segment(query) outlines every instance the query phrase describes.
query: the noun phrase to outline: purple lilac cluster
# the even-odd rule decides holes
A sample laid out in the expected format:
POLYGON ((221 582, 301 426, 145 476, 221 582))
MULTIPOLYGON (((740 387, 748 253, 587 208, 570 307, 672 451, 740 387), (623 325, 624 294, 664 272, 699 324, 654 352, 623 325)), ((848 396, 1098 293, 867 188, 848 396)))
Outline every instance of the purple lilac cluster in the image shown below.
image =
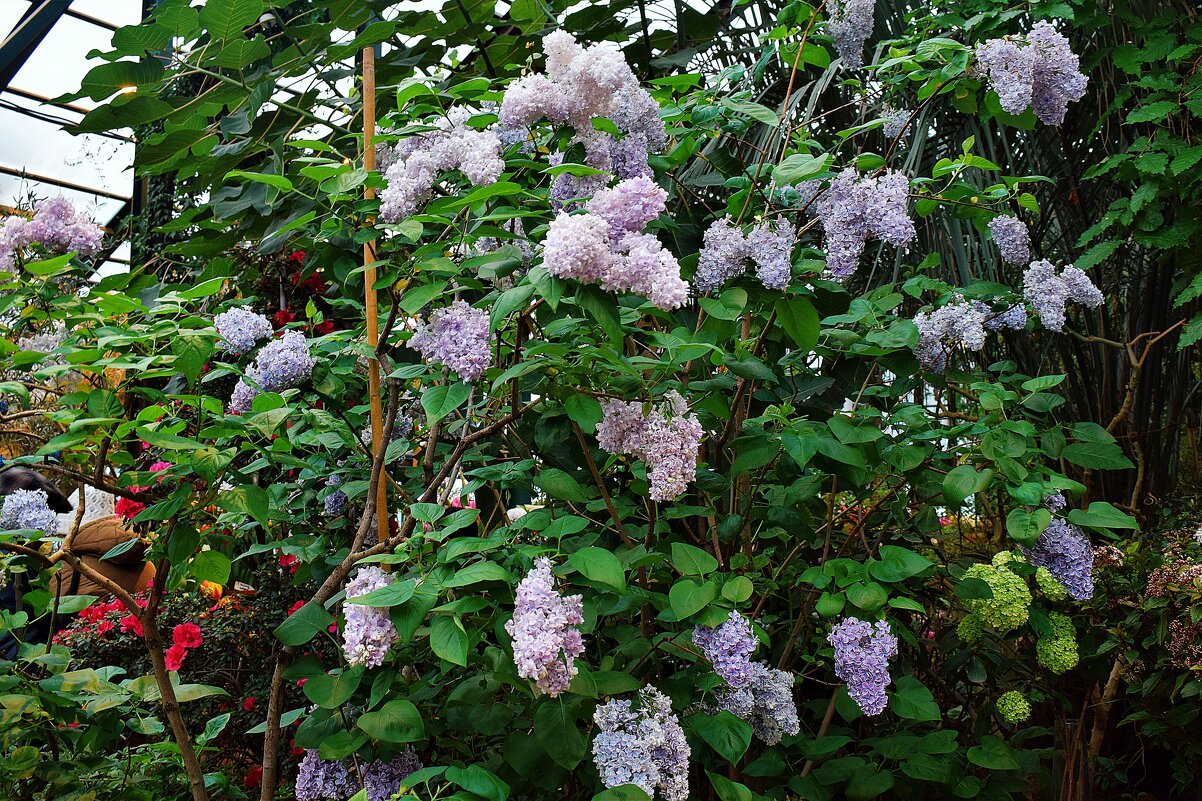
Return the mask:
MULTIPOLYGON (((16 343, 21 350, 47 354, 62 346, 66 340, 67 330, 64 321, 55 321, 52 325, 32 335, 20 337, 16 343)), ((53 363, 62 363, 63 359, 60 355, 49 361, 53 363)))
POLYGON ((897 109, 886 105, 882 110, 881 117, 883 121, 882 132, 886 139, 904 141, 910 120, 913 115, 908 109, 897 109))
POLYGON ((349 498, 343 490, 339 489, 326 496, 323 502, 324 509, 326 516, 335 517, 341 515, 346 509, 349 502, 349 498))
POLYGON ((714 670, 731 688, 745 688, 752 680, 750 656, 758 644, 749 621, 736 610, 732 610, 726 621, 717 627, 696 626, 692 636, 693 641, 712 664, 714 670))
POLYGON ((663 801, 684 801, 688 796, 688 779, 690 750, 678 719, 672 711, 670 699, 652 685, 640 690, 637 708, 629 700, 614 699, 598 707, 593 718, 600 730, 592 745, 594 760, 603 784, 609 788, 630 784, 636 785, 650 797, 658 792, 663 801))
POLYGON ((83 256, 93 256, 99 249, 104 231, 84 213, 76 211, 70 201, 61 196, 37 202, 34 206, 32 218, 17 215, 9 216, 0 227, 0 269, 12 270, 17 258, 33 244, 39 244, 48 251, 59 254, 73 252, 83 256))
POLYGON ((1049 511, 1053 513, 1059 512, 1067 508, 1068 503, 1063 493, 1059 492, 1055 492, 1044 497, 1044 507, 1049 511))
POLYGON ((420 205, 428 198, 441 173, 457 169, 473 185, 480 186, 495 183, 506 166, 500 156, 501 143, 496 132, 472 129, 467 123, 472 113, 465 108, 456 108, 435 123, 432 130, 405 139, 397 144, 390 159, 391 163, 384 175, 389 185, 381 192, 380 218, 386 222, 398 222, 415 213, 420 205))
MULTIPOLYGON (((651 176, 647 153, 659 151, 666 142, 665 126, 660 116, 658 103, 641 87, 617 46, 611 42, 601 42, 584 48, 567 32, 559 30, 545 36, 546 74, 528 74, 509 85, 501 105, 498 125, 506 141, 526 140, 526 130, 541 119, 570 124, 575 132, 575 140, 584 145, 586 165, 614 174, 620 179, 651 176), (608 117, 623 134, 620 138, 593 128, 593 117, 608 117)), ((606 176, 575 177, 563 172, 552 181, 551 194, 556 203, 590 194, 605 185, 606 176)))
POLYGON ((845 66, 852 68, 860 68, 863 64, 863 47, 873 31, 876 0, 833 0, 827 5, 831 15, 827 30, 833 39, 837 51, 845 66))
POLYGON ((888 171, 877 177, 863 177, 852 167, 839 173, 817 201, 817 215, 826 234, 828 269, 836 281, 845 280, 855 271, 861 254, 867 241, 874 238, 899 246, 909 243, 917 233, 907 209, 909 180, 900 172, 888 171))
POLYGON ((464 381, 473 381, 481 377, 492 362, 491 340, 488 315, 485 311, 472 307, 462 300, 456 300, 450 306, 434 311, 429 320, 418 328, 408 342, 408 346, 422 354, 427 360, 439 362, 456 372, 464 381))
POLYGON ((352 759, 340 760, 321 760, 317 749, 307 749, 300 763, 295 789, 296 801, 343 801, 365 787, 368 801, 387 801, 399 792, 403 779, 424 766, 414 750, 410 747, 389 761, 375 760, 362 769, 362 782, 359 768, 352 759))
POLYGON ((891 633, 887 622, 879 621, 874 624, 854 617, 848 617, 837 623, 827 638, 835 650, 835 671, 837 676, 846 683, 849 695, 866 715, 873 716, 881 713, 887 705, 885 690, 891 679, 888 668, 889 660, 898 653, 898 639, 891 633))
POLYGON ((1078 527, 1061 518, 1054 518, 1029 550, 1024 550, 1032 565, 1046 568, 1075 601, 1092 599, 1094 587, 1093 575, 1094 551, 1087 535, 1078 527))
POLYGON ((407 748, 389 761, 375 760, 369 764, 363 774, 363 782, 366 789, 368 801, 390 801, 399 791, 403 780, 411 774, 424 768, 420 758, 412 748, 407 748))
POLYGON ((1079 100, 1084 96, 1088 80, 1080 71, 1079 59, 1071 50, 1067 39, 1048 21, 1039 21, 1023 39, 993 39, 978 45, 975 52, 977 73, 988 79, 991 88, 998 94, 1001 107, 1008 113, 1020 114, 1030 105, 1039 121, 1049 125, 1059 125, 1063 122, 1069 103, 1079 100))
POLYGON ((1028 317, 1025 305, 1016 303, 1010 305, 1001 312, 993 312, 986 319, 984 324, 986 329, 993 331, 1009 330, 1020 331, 1025 328, 1028 317))
POLYGON ((1015 216, 1007 215, 1000 215, 995 217, 989 222, 988 226, 994 241, 997 245, 1004 261, 1013 265, 1028 264, 1030 260, 1030 236, 1027 226, 1015 216))
POLYGON ((345 624, 343 634, 343 649, 350 665, 381 666, 398 634, 387 609, 373 607, 355 602, 355 598, 388 586, 392 583, 392 577, 378 566, 361 567, 345 588, 346 602, 344 606, 345 624))
POLYGON ((228 353, 239 354, 249 353, 260 340, 270 338, 273 333, 272 324, 266 317, 243 307, 234 307, 215 316, 214 323, 217 333, 223 338, 217 344, 217 348, 228 353))
POLYGON ((249 410, 254 399, 260 392, 280 392, 298 385, 310 377, 317 362, 310 353, 304 335, 297 331, 287 331, 262 348, 255 360, 247 369, 244 378, 239 380, 231 396, 230 411, 240 413, 249 410))
POLYGON ((25 529, 34 530, 52 534, 58 532, 58 519, 56 513, 48 507, 48 496, 45 490, 37 489, 33 490, 17 489, 4 498, 0 513, 0 527, 8 531, 25 529))
POLYGON ((1023 295, 1034 309, 1044 326, 1050 330, 1059 332, 1063 329, 1067 302, 1071 300, 1080 303, 1088 308, 1096 308, 1104 302, 1102 294, 1083 271, 1071 265, 1066 265, 1058 275, 1055 266, 1047 260, 1040 260, 1031 263, 1024 275, 1023 284, 1023 295))
POLYGON ((699 291, 708 291, 718 288, 727 281, 746 272, 748 259, 755 265, 756 275, 762 284, 769 289, 784 290, 791 279, 792 251, 797 237, 791 226, 766 221, 755 226, 745 235, 727 216, 713 222, 705 233, 694 280, 699 291))
POLYGON ((797 735, 800 729, 798 714, 792 690, 795 682, 795 675, 789 672, 772 668, 763 662, 750 663, 748 672, 749 680, 746 686, 738 689, 732 688, 719 694, 717 708, 728 711, 750 724, 754 734, 769 746, 779 743, 783 735, 797 735))
POLYGON ((597 427, 596 433, 600 447, 612 454, 634 454, 641 451, 645 420, 643 406, 640 402, 609 399, 602 403, 602 418, 597 427))
POLYGON ((941 372, 946 368, 948 357, 957 345, 976 351, 983 349, 985 342, 985 322, 990 310, 984 304, 965 300, 956 294, 947 304, 935 310, 916 314, 913 321, 919 332, 919 340, 913 347, 913 351, 923 368, 930 371, 941 372))
POLYGON ((627 454, 644 459, 648 469, 649 495, 655 501, 672 500, 684 492, 696 473, 698 447, 704 432, 696 416, 690 413, 686 401, 674 390, 668 393, 664 405, 643 417, 641 405, 634 402, 608 401, 602 406, 603 416, 598 426, 599 445, 611 453, 627 454))
POLYGON ((574 660, 585 652, 579 626, 583 621, 583 604, 581 595, 564 596, 556 592, 550 559, 539 558, 532 569, 517 586, 515 614, 504 627, 513 639, 514 662, 521 677, 535 681, 537 688, 553 698, 567 690, 577 671, 574 660))
POLYGON ((656 306, 671 310, 683 305, 687 299, 688 285, 680 276, 680 265, 653 234, 644 232, 645 227, 665 209, 667 193, 649 178, 637 177, 623 180, 613 187, 599 190, 586 205, 586 214, 562 213, 551 223, 543 245, 543 263, 549 273, 560 278, 572 278, 583 283, 595 283, 612 292, 630 291, 643 295, 656 306))

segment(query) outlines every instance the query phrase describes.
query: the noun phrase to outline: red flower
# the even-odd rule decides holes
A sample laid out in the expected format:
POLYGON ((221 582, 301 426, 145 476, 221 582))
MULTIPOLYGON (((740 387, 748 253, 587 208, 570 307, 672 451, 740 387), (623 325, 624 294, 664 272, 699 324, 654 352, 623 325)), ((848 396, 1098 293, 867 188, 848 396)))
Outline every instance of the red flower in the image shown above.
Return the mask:
POLYGON ((324 320, 324 321, 314 326, 313 331, 314 335, 319 336, 327 335, 335 330, 334 322, 329 320, 324 320))
POLYGON ((277 328, 281 328, 295 320, 295 314, 288 309, 283 309, 276 312, 273 317, 275 326, 277 328))
POLYGON ((301 757, 305 754, 305 749, 296 746, 294 740, 290 740, 290 746, 291 752, 293 757, 301 757))
POLYGON ((99 621, 96 627, 97 633, 102 635, 106 634, 114 629, 116 625, 112 620, 103 619, 99 621))
POLYGON ((257 700, 252 696, 244 699, 243 704, 243 709, 246 711, 250 711, 254 706, 257 700))
POLYGON ((256 788, 260 787, 262 780, 262 770, 261 766, 254 766, 244 775, 244 783, 247 788, 256 788))
POLYGON ((128 522, 138 515, 145 507, 145 503, 137 502, 125 497, 121 497, 116 500, 114 508, 116 515, 128 522))
POLYGON ((172 637, 174 645, 184 648, 195 648, 200 646, 203 641, 201 630, 197 624, 188 622, 175 626, 173 630, 172 637))
POLYGON ((303 686, 307 683, 308 679, 307 678, 303 678, 298 680, 296 684, 298 688, 303 688, 303 686))
POLYGON ((302 600, 298 600, 289 608, 287 613, 289 617, 296 612, 304 606, 305 602, 302 600))
POLYGON ((167 670, 172 671, 178 671, 187 653, 187 649, 183 646, 176 644, 165 650, 164 656, 167 670))
POLYGON ((301 250, 293 251, 288 254, 287 259, 292 262, 298 264, 302 264, 305 260, 306 256, 306 252, 301 250))
POLYGON ((143 625, 141 621, 137 616, 130 614, 120 620, 120 627, 122 632, 133 632, 140 637, 144 635, 143 625))

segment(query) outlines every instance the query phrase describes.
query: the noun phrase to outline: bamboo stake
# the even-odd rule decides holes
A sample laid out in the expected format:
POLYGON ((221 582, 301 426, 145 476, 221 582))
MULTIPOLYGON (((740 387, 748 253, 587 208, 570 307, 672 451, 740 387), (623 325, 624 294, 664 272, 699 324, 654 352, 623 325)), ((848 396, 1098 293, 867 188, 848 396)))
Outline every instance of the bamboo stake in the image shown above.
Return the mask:
MULTIPOLYGON (((370 413, 373 455, 380 453, 382 447, 383 417, 379 362, 376 353, 379 342, 377 294, 374 286, 377 277, 374 241, 364 243, 366 335, 370 353, 368 368, 370 413)), ((376 121, 374 47, 368 46, 363 49, 362 61, 363 143, 363 161, 365 170, 369 172, 375 169, 375 156, 373 140, 376 121)), ((386 488, 387 480, 377 482, 376 507, 377 535, 380 541, 388 540, 389 534, 386 488)), ((375 189, 369 185, 365 187, 365 200, 375 199, 375 189)))

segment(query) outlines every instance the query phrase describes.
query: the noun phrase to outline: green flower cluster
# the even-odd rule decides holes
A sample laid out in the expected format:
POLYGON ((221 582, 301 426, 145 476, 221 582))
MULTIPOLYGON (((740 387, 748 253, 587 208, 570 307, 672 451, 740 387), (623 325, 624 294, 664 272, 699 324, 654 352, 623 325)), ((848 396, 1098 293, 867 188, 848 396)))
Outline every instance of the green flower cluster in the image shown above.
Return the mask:
POLYGON ((1021 693, 1012 690, 1005 693, 996 700, 996 709, 1006 723, 1017 723, 1026 720, 1031 712, 1031 705, 1021 693))
POLYGON ((1067 597, 1067 592, 1064 586, 1058 582, 1048 569, 1042 566, 1037 568, 1035 576, 1036 582, 1044 596, 1049 600, 1055 602, 1064 601, 1067 597))
POLYGON ((971 566, 966 572, 964 577, 981 579, 991 588, 992 598, 966 600, 964 604, 969 613, 959 624, 957 632, 961 639, 967 642, 973 642, 978 639, 986 626, 996 629, 1002 633, 1015 629, 1027 621, 1032 597, 1025 580, 1004 566, 1015 558, 1008 552, 1002 552, 995 556, 993 565, 979 564, 971 566))
POLYGON ((1039 639, 1036 648, 1037 662, 1055 674, 1059 675, 1076 666, 1079 660, 1075 631, 1071 621, 1067 616, 1057 613, 1051 613, 1052 634, 1039 639))

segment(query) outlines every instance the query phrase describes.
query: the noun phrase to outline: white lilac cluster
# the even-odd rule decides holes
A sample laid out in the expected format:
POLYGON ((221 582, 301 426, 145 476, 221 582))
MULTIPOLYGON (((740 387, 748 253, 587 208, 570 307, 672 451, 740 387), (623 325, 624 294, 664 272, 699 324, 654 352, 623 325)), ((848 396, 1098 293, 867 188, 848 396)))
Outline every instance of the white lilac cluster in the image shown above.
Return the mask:
POLYGON ((428 321, 419 326, 407 344, 429 361, 439 362, 455 372, 465 381, 473 381, 481 377, 492 362, 491 340, 488 313, 468 305, 464 300, 457 300, 448 306, 434 311, 428 321))
POLYGON ((1011 114, 1020 114, 1030 105, 1039 121, 1049 125, 1060 125, 1063 121, 1069 104, 1084 97, 1088 78, 1080 72, 1078 58, 1071 50, 1067 39, 1049 22, 1041 21, 1036 23, 1025 37, 1020 39, 1003 38, 989 40, 976 46, 976 72, 989 81, 990 88, 997 93, 1002 109, 1011 114))
POLYGON ((25 253, 31 245, 38 244, 51 253, 61 254, 71 252, 84 256, 94 255, 99 249, 104 231, 84 213, 76 211, 71 202, 61 196, 37 202, 34 206, 32 218, 15 215, 7 217, 0 229, 0 269, 10 270, 14 267, 17 257, 25 253))
POLYGON ((1052 576, 1074 600, 1087 600, 1093 597, 1094 583, 1093 576, 1094 552, 1087 535, 1078 527, 1061 518, 1053 518, 1050 524, 1040 535, 1030 550, 1023 549, 1031 563, 1037 567, 1046 568, 1052 576))
POLYGON ((631 455, 644 460, 648 468, 649 496, 656 501, 672 500, 684 492, 695 477, 699 444, 704 432, 696 416, 690 413, 683 397, 674 390, 668 393, 664 404, 644 416, 641 403, 609 400, 602 404, 603 417, 597 427, 598 444, 609 453, 631 455))
POLYGON ((614 699, 598 707, 593 717, 600 730, 593 742, 593 757, 602 782, 608 789, 631 783, 636 785, 650 797, 658 793, 664 801, 684 801, 688 796, 688 764, 690 750, 678 719, 672 711, 670 699, 652 685, 639 691, 637 708, 628 700, 614 699))
POLYGON ((295 788, 296 801, 344 801, 365 787, 368 801, 388 801, 398 793, 402 782, 407 776, 423 767, 419 757, 410 747, 389 761, 375 760, 361 769, 353 760, 322 760, 317 749, 306 749, 299 767, 295 788))
POLYGON ((216 345, 219 350, 234 354, 245 354, 250 352, 260 340, 270 338, 273 333, 272 324, 266 317, 243 307, 234 307, 215 316, 213 321, 217 332, 222 338, 216 345))
POLYGON ((387 608, 378 608, 355 602, 356 598, 391 585, 392 577, 378 566, 371 565, 361 567, 345 588, 346 601, 344 608, 343 650, 349 664, 376 667, 381 665, 398 635, 387 608))
POLYGON ((506 166, 500 156, 501 144, 496 132, 474 129, 467 124, 472 112, 463 108, 454 108, 432 126, 433 130, 402 139, 393 149, 385 175, 388 185, 380 194, 380 218, 386 222, 398 222, 415 213, 423 202, 428 199, 441 174, 456 169, 474 186, 494 184, 506 166))
MULTIPOLYGON (((584 145, 586 165, 625 179, 652 175, 647 162, 648 153, 661 150, 666 141, 665 126, 660 116, 658 103, 641 86, 616 45, 611 42, 602 42, 583 48, 568 32, 558 30, 544 37, 543 47, 546 58, 546 74, 528 74, 511 84, 506 91, 498 116, 503 140, 527 139, 526 130, 541 119, 573 126, 577 141, 584 145), (620 138, 593 128, 592 121, 596 116, 610 119, 622 134, 620 138)), ((605 185, 606 176, 577 177, 563 172, 554 179, 551 189, 552 199, 558 203, 590 194, 605 185)))
POLYGON ((989 222, 988 226, 994 241, 997 245, 1004 261, 1013 265, 1028 264, 1030 260, 1030 236, 1027 226, 1015 216, 1007 215, 1000 215, 995 217, 989 222))
MULTIPOLYGON (((63 345, 66 340, 67 334, 66 324, 62 321, 55 321, 52 325, 33 334, 18 338, 17 345, 21 350, 46 354, 50 353, 63 345)), ((61 355, 53 358, 40 360, 44 363, 56 363, 60 364, 65 362, 61 355)))
POLYGON ((897 109, 887 105, 882 111, 881 117, 883 121, 882 132, 886 139, 903 141, 906 137, 907 127, 913 113, 905 109, 897 109))
POLYGON ((643 231, 665 208, 667 193, 647 177, 636 177, 621 181, 613 187, 599 190, 586 205, 586 214, 560 213, 550 226, 543 244, 543 263, 549 273, 560 278, 572 278, 583 283, 597 283, 604 289, 615 292, 630 291, 645 296, 652 304, 667 310, 678 308, 687 301, 688 285, 680 276, 679 263, 654 235, 643 231))
POLYGON ((709 291, 719 287, 729 280, 745 272, 749 261, 755 266, 756 276, 764 286, 770 289, 785 290, 791 278, 792 252, 797 237, 791 226, 766 221, 754 226, 745 237, 742 230, 733 224, 729 216, 725 216, 712 223, 705 233, 694 280, 699 291, 709 291))
POLYGON ((693 641, 701 650, 706 659, 711 662, 715 673, 723 679, 732 688, 746 688, 751 680, 751 663, 749 657, 758 644, 749 621, 736 610, 732 610, 725 621, 717 627, 696 626, 692 636, 693 641))
POLYGON ((230 402, 230 412, 242 413, 250 409, 254 398, 261 392, 280 392, 299 385, 310 377, 317 362, 310 353, 304 335, 296 331, 286 331, 279 337, 263 347, 252 364, 246 369, 244 378, 240 379, 233 391, 230 402))
POLYGON ((830 15, 828 31, 833 39, 837 51, 845 66, 852 68, 860 68, 863 64, 863 47, 873 31, 876 0, 832 0, 827 4, 830 15))
POLYGON ((5 496, 0 512, 0 528, 7 531, 28 529, 54 535, 58 530, 58 519, 56 513, 49 508, 47 491, 39 489, 32 490, 18 489, 5 496))
POLYGON ((783 735, 797 735, 800 729, 798 714, 792 690, 795 680, 794 674, 772 668, 762 661, 749 664, 747 685, 741 688, 731 688, 718 694, 717 709, 728 711, 750 724, 754 734, 769 746, 779 743, 783 735))
POLYGON ((888 669, 889 660, 898 653, 898 642, 886 622, 879 621, 874 624, 849 616, 836 624, 828 636, 828 640, 835 649, 835 674, 847 684, 848 693, 866 715, 873 716, 882 713, 888 703, 884 688, 892 681, 888 669))
POLYGON ((1096 308, 1104 302, 1102 294, 1083 271, 1071 265, 1067 265, 1057 274, 1055 266, 1047 260, 1040 260, 1031 263, 1024 275, 1023 284, 1023 293, 1044 326, 1050 330, 1058 332, 1063 329, 1067 302, 1071 300, 1080 303, 1088 308, 1096 308))
POLYGON ((913 347, 914 354, 924 369, 935 372, 942 372, 946 367, 948 358, 955 347, 960 346, 975 351, 983 349, 985 342, 985 323, 989 310, 983 303, 968 301, 954 294, 947 304, 931 311, 916 314, 913 321, 919 332, 919 339, 913 347))
POLYGON ((574 660, 585 652, 579 626, 583 621, 583 604, 581 595, 564 596, 556 592, 550 559, 539 558, 532 569, 518 585, 514 616, 504 626, 513 639, 514 662, 521 677, 535 682, 539 690, 553 697, 567 690, 577 671, 574 660))
POLYGON ((817 214, 826 235, 828 269, 835 280, 842 281, 854 273, 866 242, 874 238, 899 246, 909 243, 917 233, 907 209, 909 180, 899 171, 887 171, 878 177, 863 177, 852 167, 839 173, 817 201, 817 214))

